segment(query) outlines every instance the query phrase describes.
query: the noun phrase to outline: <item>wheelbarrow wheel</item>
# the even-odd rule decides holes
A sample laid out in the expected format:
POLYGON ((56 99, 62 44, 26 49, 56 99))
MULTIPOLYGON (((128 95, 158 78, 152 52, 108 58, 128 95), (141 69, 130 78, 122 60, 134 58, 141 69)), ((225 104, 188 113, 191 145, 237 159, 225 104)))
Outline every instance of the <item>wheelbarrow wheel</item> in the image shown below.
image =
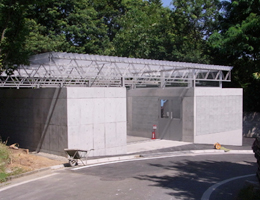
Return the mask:
POLYGON ((71 165, 72 167, 77 165, 77 161, 75 160, 69 160, 70 167, 71 165))

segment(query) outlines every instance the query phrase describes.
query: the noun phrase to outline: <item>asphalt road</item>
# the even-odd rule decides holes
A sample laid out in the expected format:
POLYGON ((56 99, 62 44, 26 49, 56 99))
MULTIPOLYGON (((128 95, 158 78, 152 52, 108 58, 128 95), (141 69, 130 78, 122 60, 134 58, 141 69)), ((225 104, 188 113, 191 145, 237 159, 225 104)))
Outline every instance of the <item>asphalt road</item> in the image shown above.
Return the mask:
POLYGON ((238 155, 225 154, 221 155, 203 155, 163 158, 117 163, 81 168, 69 168, 51 173, 44 177, 38 177, 34 180, 28 180, 25 182, 19 182, 4 187, 0 187, 0 200, 22 200, 27 199, 34 200, 49 200, 54 199, 61 200, 72 199, 76 200, 80 199, 99 200, 103 199, 110 200, 128 200, 147 199, 151 200, 182 199, 188 200, 195 199, 201 199, 203 195, 209 196, 211 200, 219 199, 223 200, 228 199, 234 199, 240 189, 246 180, 256 180, 254 175, 257 169, 256 160, 252 154, 238 155), (245 178, 240 177, 246 175, 251 175, 245 178), (215 185, 212 191, 208 190, 215 185))

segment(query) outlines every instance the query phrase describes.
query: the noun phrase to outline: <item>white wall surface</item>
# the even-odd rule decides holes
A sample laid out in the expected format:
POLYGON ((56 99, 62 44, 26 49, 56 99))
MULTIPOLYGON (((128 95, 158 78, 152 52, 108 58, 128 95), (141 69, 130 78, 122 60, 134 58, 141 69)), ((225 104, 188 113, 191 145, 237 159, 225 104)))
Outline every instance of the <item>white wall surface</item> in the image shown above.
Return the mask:
POLYGON ((195 116, 196 116, 194 120, 195 124, 194 129, 194 143, 213 144, 217 142, 228 145, 242 145, 242 117, 243 113, 242 104, 242 89, 220 88, 195 88, 195 116))
POLYGON ((68 116, 68 148, 75 148, 88 150, 91 149, 95 149, 88 154, 92 156, 109 155, 122 154, 126 153, 126 88, 76 88, 72 87, 67 89, 68 105, 67 104, 68 116))

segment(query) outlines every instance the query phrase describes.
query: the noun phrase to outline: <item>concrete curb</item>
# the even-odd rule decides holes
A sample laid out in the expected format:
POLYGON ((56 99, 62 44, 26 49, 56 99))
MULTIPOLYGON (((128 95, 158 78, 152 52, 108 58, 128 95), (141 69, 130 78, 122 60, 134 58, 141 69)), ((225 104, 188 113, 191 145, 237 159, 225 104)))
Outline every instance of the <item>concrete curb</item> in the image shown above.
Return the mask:
MULTIPOLYGON (((103 163, 119 161, 130 160, 145 157, 149 157, 168 156, 172 155, 172 156, 176 155, 177 156, 186 156, 192 154, 200 154, 198 155, 205 154, 254 154, 252 150, 231 150, 227 152, 226 152, 223 150, 210 149, 208 150, 193 150, 179 151, 169 152, 153 153, 151 154, 147 153, 130 155, 126 156, 122 156, 108 157, 96 159, 90 159, 86 161, 83 161, 85 165, 91 165, 103 163)), ((49 168, 52 169, 54 169, 53 170, 62 168, 65 166, 63 165, 56 165, 58 166, 53 166, 49 168)), ((80 167, 81 166, 83 165, 79 163, 80 167)))
POLYGON ((27 172, 17 175, 10 176, 6 178, 6 181, 9 181, 13 179, 22 177, 33 174, 40 172, 49 170, 50 168, 51 170, 51 167, 47 167, 45 168, 38 169, 31 171, 27 172))
POLYGON ((184 156, 193 154, 197 155, 196 154, 202 155, 201 154, 234 154, 254 154, 252 150, 231 150, 226 152, 223 150, 209 149, 207 150, 188 150, 182 151, 168 152, 164 152, 149 154, 141 154, 142 157, 151 157, 160 156, 165 155, 163 156, 169 155, 184 156))
MULTIPOLYGON (((207 149, 209 150, 195 150, 177 151, 171 152, 151 153, 147 153, 130 155, 122 156, 108 157, 96 159, 90 159, 84 162, 85 165, 93 165, 103 163, 132 160, 140 158, 146 158, 172 156, 183 156, 194 155, 199 154, 197 155, 206 154, 254 154, 252 150, 231 150, 227 152, 223 151, 225 150, 207 149)), ((6 180, 9 181, 13 179, 25 176, 44 171, 51 170, 55 170, 67 167, 64 165, 56 165, 54 166, 48 167, 28 172, 13 176, 7 177, 6 180)), ((82 164, 78 166, 83 166, 82 164)))
MULTIPOLYGON (((115 162, 119 161, 120 162, 140 159, 141 160, 143 158, 156 158, 165 157, 184 156, 196 155, 201 155, 206 154, 204 155, 215 154, 217 155, 222 154, 253 154, 253 151, 251 150, 231 150, 228 152, 223 151, 225 150, 215 150, 209 149, 211 150, 192 150, 182 151, 166 152, 156 153, 148 154, 150 153, 144 154, 146 153, 126 156, 109 157, 105 158, 96 159, 90 160, 85 161, 84 163, 86 166, 91 165, 89 166, 104 163, 115 162)), ((82 167, 83 165, 79 163, 78 167, 82 167)))

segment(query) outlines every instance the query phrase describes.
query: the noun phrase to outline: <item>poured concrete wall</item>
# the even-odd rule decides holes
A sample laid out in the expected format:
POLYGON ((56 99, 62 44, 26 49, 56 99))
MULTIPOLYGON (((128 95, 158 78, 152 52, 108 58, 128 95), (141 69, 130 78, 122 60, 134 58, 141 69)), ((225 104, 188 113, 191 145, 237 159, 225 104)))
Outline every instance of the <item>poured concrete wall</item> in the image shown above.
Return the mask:
POLYGON ((242 89, 203 88, 167 88, 163 89, 159 88, 147 88, 143 89, 128 90, 127 94, 128 105, 128 135, 147 137, 151 137, 153 124, 158 125, 157 137, 163 139, 176 140, 180 140, 188 142, 211 144, 218 142, 222 144, 235 145, 242 145, 242 89), (173 99, 177 97, 181 99, 180 110, 180 116, 181 117, 163 121, 160 117, 160 104, 159 99, 166 98, 173 99))
POLYGON ((194 141, 196 143, 202 143, 213 144, 217 142, 221 144, 234 145, 242 145, 242 114, 243 116, 242 107, 242 89, 237 89, 205 88, 195 88, 195 114, 194 141))
POLYGON ((186 142, 194 142, 194 117, 195 119, 194 111, 195 107, 194 106, 194 88, 189 88, 185 94, 184 98, 183 96, 182 107, 182 140, 186 142))
POLYGON ((67 98, 66 89, 18 89, 20 90, 12 89, 0 89, 0 134, 3 140, 8 139, 8 144, 19 143, 20 147, 28 148, 32 151, 38 150, 59 155, 64 155, 63 147, 67 147, 67 98))
MULTIPOLYGON (((192 103, 193 101, 193 90, 186 88, 144 88, 140 89, 127 90, 127 130, 128 135, 135 136, 140 136, 150 138, 152 135, 153 125, 157 125, 158 129, 156 133, 157 138, 174 140, 175 137, 172 137, 172 135, 181 135, 181 140, 192 141, 194 132, 190 132, 190 130, 185 128, 183 136, 182 137, 183 129, 183 124, 188 126, 190 122, 189 123, 190 118, 189 115, 185 116, 185 120, 188 120, 183 122, 182 113, 183 108, 187 113, 192 113, 194 108, 192 103), (160 99, 164 98, 181 98, 181 105, 175 110, 180 110, 181 115, 179 119, 173 119, 170 125, 174 127, 172 134, 165 133, 164 124, 159 123, 161 113, 160 106, 160 99)), ((165 126, 169 126, 166 122, 165 126)))
POLYGON ((72 88, 67 88, 68 114, 68 148, 95 149, 89 153, 95 156, 103 155, 126 154, 126 88, 72 88))
POLYGON ((94 148, 90 155, 98 156, 103 155, 123 154, 126 153, 126 92, 125 88, 82 88, 70 87, 72 88, 54 89, 11 89, 13 90, 5 89, 0 90, 0 135, 4 141, 9 136, 9 144, 15 143, 19 143, 20 147, 28 148, 32 151, 40 151, 60 155, 65 155, 64 148, 90 149, 94 148))

